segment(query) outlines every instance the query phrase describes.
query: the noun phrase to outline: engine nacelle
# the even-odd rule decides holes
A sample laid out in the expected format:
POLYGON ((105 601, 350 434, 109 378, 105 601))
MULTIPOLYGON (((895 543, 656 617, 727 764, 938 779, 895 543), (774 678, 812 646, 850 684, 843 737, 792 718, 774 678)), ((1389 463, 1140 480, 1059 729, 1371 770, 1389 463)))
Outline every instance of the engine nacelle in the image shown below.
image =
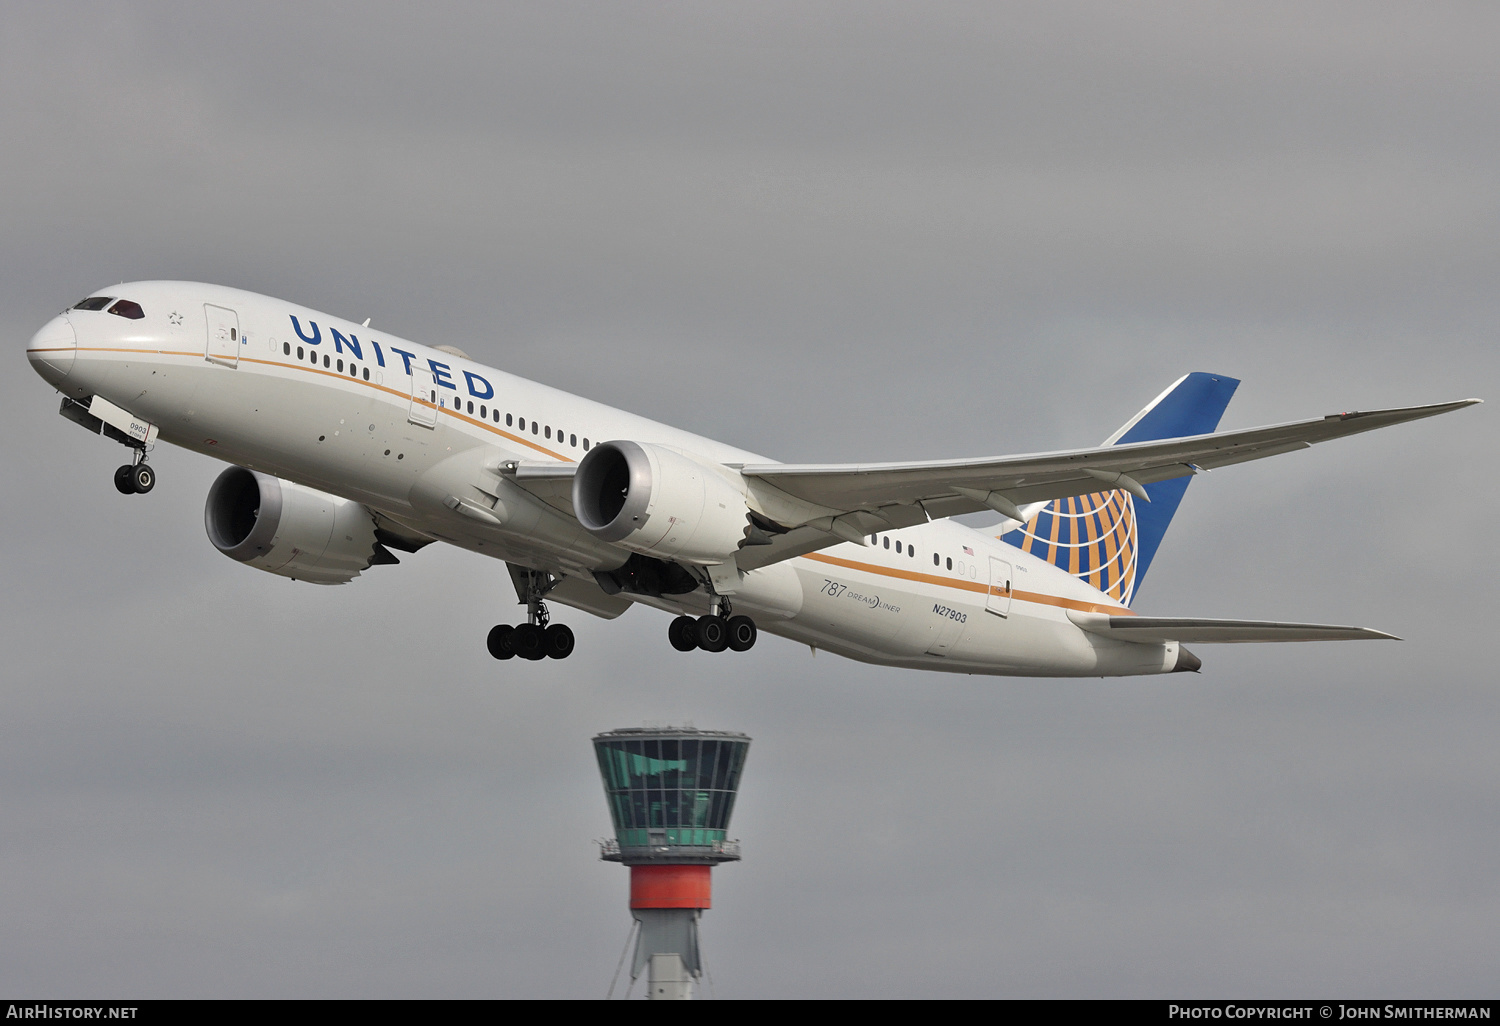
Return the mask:
POLYGON ((373 516, 362 504, 237 466, 224 471, 211 486, 205 509, 205 524, 209 538, 219 551, 251 566, 289 578, 321 584, 344 584, 377 561, 392 562, 377 541, 373 516))
POLYGON ((731 471, 667 447, 629 441, 611 441, 595 445, 581 461, 574 476, 572 498, 575 515, 583 527, 602 540, 651 556, 697 564, 717 564, 736 554, 745 538, 750 511, 743 492, 730 480, 731 471))

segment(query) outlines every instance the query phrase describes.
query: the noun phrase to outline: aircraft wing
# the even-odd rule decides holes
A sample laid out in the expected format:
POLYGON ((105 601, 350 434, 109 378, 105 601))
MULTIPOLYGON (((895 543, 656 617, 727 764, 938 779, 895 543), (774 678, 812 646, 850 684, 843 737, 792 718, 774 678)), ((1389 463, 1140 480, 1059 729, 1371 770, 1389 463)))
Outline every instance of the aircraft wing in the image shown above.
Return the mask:
MULTIPOLYGON (((754 464, 737 468, 750 482, 761 507, 763 531, 738 552, 737 563, 741 570, 755 569, 846 541, 862 543, 866 535, 989 508, 1023 521, 1018 507, 1064 497, 1124 488, 1145 501, 1143 485, 1306 448, 1312 444, 1457 410, 1481 402, 1478 398, 1453 402, 1377 411, 1341 413, 1303 421, 1217 433, 1045 453, 973 459, 861 464, 754 464)), ((512 460, 500 470, 562 512, 572 515, 570 488, 576 465, 512 460)))
POLYGON ((742 549, 738 562, 741 569, 752 569, 844 541, 858 542, 868 534, 990 508, 1017 519, 1017 508, 1035 502, 1116 489, 1128 490, 1144 501, 1143 485, 1306 448, 1312 444, 1461 409, 1482 400, 1470 399, 1446 403, 1376 411, 1342 413, 1305 421, 1185 437, 1027 455, 921 462, 854 464, 758 464, 739 468, 746 478, 766 484, 822 513, 793 523, 772 513, 779 525, 793 529, 769 539, 770 544, 742 549))
POLYGON ((954 512, 973 512, 986 506, 959 493, 956 488, 1001 492, 1014 503, 1021 504, 1124 487, 1124 482, 1105 480, 1123 474, 1141 485, 1304 448, 1319 442, 1453 411, 1482 401, 1469 399, 1450 403, 1377 411, 1344 413, 1298 422, 1179 438, 1038 454, 924 462, 814 465, 780 464, 747 465, 740 469, 744 476, 763 480, 796 497, 821 505, 845 510, 872 509, 891 504, 915 503, 964 506, 954 512))
POLYGON ((1263 621, 1193 618, 1124 616, 1069 611, 1069 618, 1083 630, 1119 640, 1147 643, 1174 641, 1185 643, 1268 643, 1306 641, 1370 640, 1401 640, 1391 635, 1366 628, 1343 626, 1263 621))

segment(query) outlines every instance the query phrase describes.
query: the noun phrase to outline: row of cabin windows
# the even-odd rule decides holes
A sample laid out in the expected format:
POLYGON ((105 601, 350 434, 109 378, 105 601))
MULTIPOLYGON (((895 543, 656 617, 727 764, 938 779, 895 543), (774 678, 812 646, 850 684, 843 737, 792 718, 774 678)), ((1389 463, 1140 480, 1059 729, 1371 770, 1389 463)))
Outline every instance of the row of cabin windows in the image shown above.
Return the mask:
MULTIPOLYGON (((501 411, 497 408, 491 410, 486 404, 480 403, 477 417, 499 423, 501 418, 501 411)), ((296 359, 309 361, 315 365, 319 362, 319 353, 299 345, 296 349, 296 359)), ((323 368, 335 369, 342 374, 345 368, 345 360, 332 358, 329 354, 321 354, 323 368)), ((549 425, 544 426, 533 420, 530 429, 532 434, 544 433, 545 438, 552 440, 555 430, 549 425)), ((353 377, 359 377, 362 370, 363 380, 370 380, 369 367, 360 368, 351 359, 348 363, 348 372, 353 377)), ((567 434, 566 441, 572 447, 579 447, 579 437, 575 434, 567 434)), ((466 414, 475 415, 475 402, 466 400, 466 414)), ((513 426, 514 416, 507 412, 504 419, 507 427, 513 426)), ((557 428, 556 438, 560 445, 565 440, 565 433, 557 428)), ((526 418, 520 417, 518 429, 524 432, 527 428, 526 418)), ((283 342, 284 355, 291 355, 292 348, 289 342, 283 342)), ((586 436, 582 441, 582 448, 586 451, 590 448, 591 442, 586 436)), ((455 409, 460 400, 455 400, 455 409)))
MULTIPOLYGON (((547 440, 553 440, 555 430, 549 425, 542 425, 533 419, 530 425, 530 431, 533 435, 542 434, 547 440)), ((577 448, 581 442, 577 434, 568 434, 558 427, 555 437, 559 444, 566 442, 571 447, 577 448)), ((516 418, 511 413, 505 413, 504 422, 507 427, 515 426, 520 432, 527 431, 527 420, 523 417, 516 418)), ((482 419, 491 419, 496 423, 500 423, 500 412, 497 408, 488 414, 486 404, 480 404, 477 415, 482 419)), ((471 415, 475 414, 475 404, 471 401, 466 401, 466 412, 471 415)), ((590 447, 590 440, 585 436, 581 441, 582 447, 586 452, 590 447)))
MULTIPOLYGON (((911 558, 915 558, 916 553, 914 545, 904 544, 898 539, 894 543, 894 552, 899 555, 905 553, 911 558)), ((933 566, 941 566, 945 564, 947 570, 954 571, 954 562, 952 557, 941 557, 939 553, 933 552, 933 566)), ((885 549, 892 549, 893 543, 889 536, 871 535, 870 537, 872 544, 878 540, 885 549)), ((964 569, 961 564, 959 571, 961 574, 964 569)))
MULTIPOLYGON (((345 372, 345 362, 342 358, 335 360, 327 354, 323 354, 321 358, 323 368, 334 369, 341 374, 345 372)), ((301 360, 306 359, 314 365, 319 363, 319 353, 314 350, 306 350, 299 345, 296 349, 296 359, 301 360)), ((363 380, 370 381, 370 373, 368 367, 361 368, 351 359, 348 363, 348 373, 353 377, 360 377, 362 371, 363 380)), ((284 355, 291 355, 292 348, 289 342, 283 342, 283 349, 284 355)))

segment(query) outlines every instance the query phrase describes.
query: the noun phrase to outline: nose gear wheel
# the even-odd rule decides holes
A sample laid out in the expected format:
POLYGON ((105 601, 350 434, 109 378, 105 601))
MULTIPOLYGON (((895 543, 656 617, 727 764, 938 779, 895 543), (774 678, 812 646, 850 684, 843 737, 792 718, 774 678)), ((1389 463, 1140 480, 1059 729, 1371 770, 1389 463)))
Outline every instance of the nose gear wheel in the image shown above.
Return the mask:
POLYGON ((144 448, 137 448, 134 453, 133 463, 119 467, 114 473, 114 483, 117 490, 123 494, 145 494, 151 491, 155 483, 155 472, 146 462, 146 454, 144 448))

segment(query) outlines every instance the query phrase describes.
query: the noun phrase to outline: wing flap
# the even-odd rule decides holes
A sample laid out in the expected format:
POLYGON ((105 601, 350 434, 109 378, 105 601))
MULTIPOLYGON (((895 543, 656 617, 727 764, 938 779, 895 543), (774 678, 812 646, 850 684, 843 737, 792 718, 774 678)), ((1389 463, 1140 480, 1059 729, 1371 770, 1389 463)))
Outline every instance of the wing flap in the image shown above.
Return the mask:
POLYGON ((1069 611, 1069 619, 1082 629, 1091 633, 1131 642, 1154 643, 1173 641, 1198 644, 1213 643, 1266 643, 1363 640, 1401 640, 1391 635, 1366 628, 1346 626, 1264 621, 1196 618, 1121 616, 1069 611))

